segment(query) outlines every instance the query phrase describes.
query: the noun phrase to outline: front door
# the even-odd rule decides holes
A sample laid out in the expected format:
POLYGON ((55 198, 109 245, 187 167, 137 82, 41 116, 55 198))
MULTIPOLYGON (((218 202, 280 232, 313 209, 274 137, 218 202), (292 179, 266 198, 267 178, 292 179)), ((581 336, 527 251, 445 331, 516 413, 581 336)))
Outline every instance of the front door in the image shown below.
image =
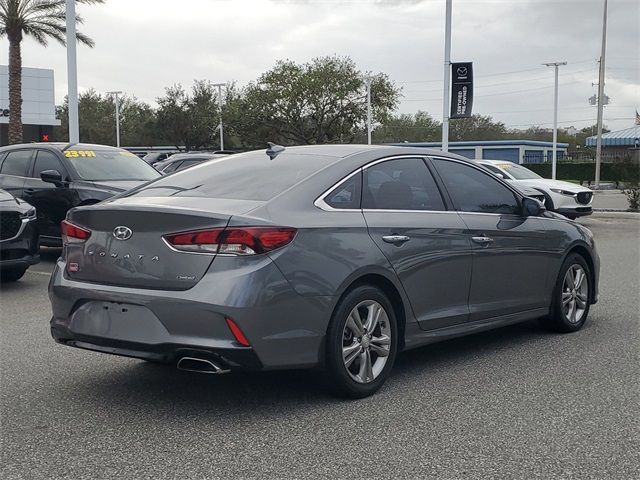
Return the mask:
POLYGON ((489 173, 471 164, 449 159, 432 159, 434 164, 462 219, 468 229, 468 235, 473 251, 473 272, 469 299, 470 321, 478 320, 548 307, 549 291, 548 278, 551 265, 557 252, 553 251, 553 245, 556 240, 552 230, 545 229, 541 219, 523 216, 518 198, 514 193, 489 173))
POLYGON ((468 297, 471 279, 471 250, 464 223, 455 211, 447 211, 446 205, 433 177, 422 158, 392 158, 372 165, 364 169, 362 207, 370 235, 392 265, 402 283, 421 328, 429 330, 465 322, 468 318, 468 297))
POLYGON ((68 182, 63 185, 57 186, 51 183, 45 182, 40 178, 40 173, 46 170, 57 170, 61 175, 63 180, 68 180, 68 173, 61 161, 53 152, 42 150, 37 150, 34 166, 24 185, 23 198, 36 208, 39 232, 41 236, 53 239, 60 238, 60 223, 65 218, 67 211, 77 203, 77 194, 76 190, 67 186, 68 182))

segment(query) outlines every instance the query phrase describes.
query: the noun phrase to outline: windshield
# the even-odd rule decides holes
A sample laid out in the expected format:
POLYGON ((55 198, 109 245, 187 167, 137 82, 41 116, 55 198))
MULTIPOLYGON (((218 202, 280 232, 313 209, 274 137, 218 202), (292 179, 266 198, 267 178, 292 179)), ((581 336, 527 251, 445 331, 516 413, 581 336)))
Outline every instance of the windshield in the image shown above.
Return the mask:
POLYGON ((263 152, 251 152, 249 153, 227 156, 209 161, 193 167, 170 174, 138 190, 132 191, 131 196, 159 197, 166 196, 182 196, 267 201, 298 183, 338 158, 315 155, 281 153, 273 161, 263 152))
POLYGON ((506 172, 510 175, 517 180, 539 179, 543 177, 524 167, 514 163, 503 163, 495 165, 500 169, 506 172))
POLYGON ((134 154, 122 149, 96 149, 89 147, 78 147, 80 148, 64 150, 64 155, 70 160, 78 174, 82 179, 90 181, 129 180, 152 180, 160 175, 156 170, 134 154))

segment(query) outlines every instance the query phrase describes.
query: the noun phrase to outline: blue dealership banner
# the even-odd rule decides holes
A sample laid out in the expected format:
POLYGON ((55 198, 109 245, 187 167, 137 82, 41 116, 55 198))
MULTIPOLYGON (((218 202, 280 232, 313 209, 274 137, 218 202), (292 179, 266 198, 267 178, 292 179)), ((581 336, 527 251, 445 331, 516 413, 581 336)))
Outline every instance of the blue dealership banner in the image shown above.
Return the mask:
POLYGON ((459 118, 468 118, 472 115, 473 93, 473 77, 472 62, 466 62, 462 63, 451 63, 452 72, 451 109, 450 118, 454 119, 459 118))

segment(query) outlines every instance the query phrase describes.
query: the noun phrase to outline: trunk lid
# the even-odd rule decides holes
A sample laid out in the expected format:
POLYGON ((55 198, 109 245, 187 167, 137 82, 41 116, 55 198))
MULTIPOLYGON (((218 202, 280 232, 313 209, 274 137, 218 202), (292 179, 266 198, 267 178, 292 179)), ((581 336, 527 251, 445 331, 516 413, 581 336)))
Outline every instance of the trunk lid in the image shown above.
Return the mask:
POLYGON ((68 221, 91 231, 91 235, 84 243, 68 244, 66 248, 67 275, 74 280, 125 287, 174 290, 185 290, 194 286, 204 275, 216 255, 180 252, 173 249, 163 240, 163 235, 192 230, 226 227, 232 215, 244 213, 258 207, 261 202, 183 197, 139 198, 129 197, 104 202, 100 204, 74 209, 68 215, 68 221))

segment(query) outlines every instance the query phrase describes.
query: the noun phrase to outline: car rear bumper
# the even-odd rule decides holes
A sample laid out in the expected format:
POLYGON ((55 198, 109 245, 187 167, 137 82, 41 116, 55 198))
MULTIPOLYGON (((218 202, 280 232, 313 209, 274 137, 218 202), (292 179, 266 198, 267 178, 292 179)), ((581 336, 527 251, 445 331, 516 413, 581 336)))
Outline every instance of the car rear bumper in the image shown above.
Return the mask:
POLYGON ((242 269, 232 268, 233 257, 220 257, 214 262, 216 269, 207 273, 193 288, 185 291, 157 290, 110 286, 72 280, 64 274, 65 262, 59 259, 51 278, 49 292, 52 305, 51 334, 61 344, 114 354, 165 362, 174 362, 180 357, 195 352, 212 356, 231 369, 269 369, 314 367, 321 359, 323 340, 334 303, 334 297, 307 297, 297 294, 268 257, 256 260, 242 269), (235 339, 226 322, 226 318, 232 318, 249 341, 250 347, 243 346, 235 339))

